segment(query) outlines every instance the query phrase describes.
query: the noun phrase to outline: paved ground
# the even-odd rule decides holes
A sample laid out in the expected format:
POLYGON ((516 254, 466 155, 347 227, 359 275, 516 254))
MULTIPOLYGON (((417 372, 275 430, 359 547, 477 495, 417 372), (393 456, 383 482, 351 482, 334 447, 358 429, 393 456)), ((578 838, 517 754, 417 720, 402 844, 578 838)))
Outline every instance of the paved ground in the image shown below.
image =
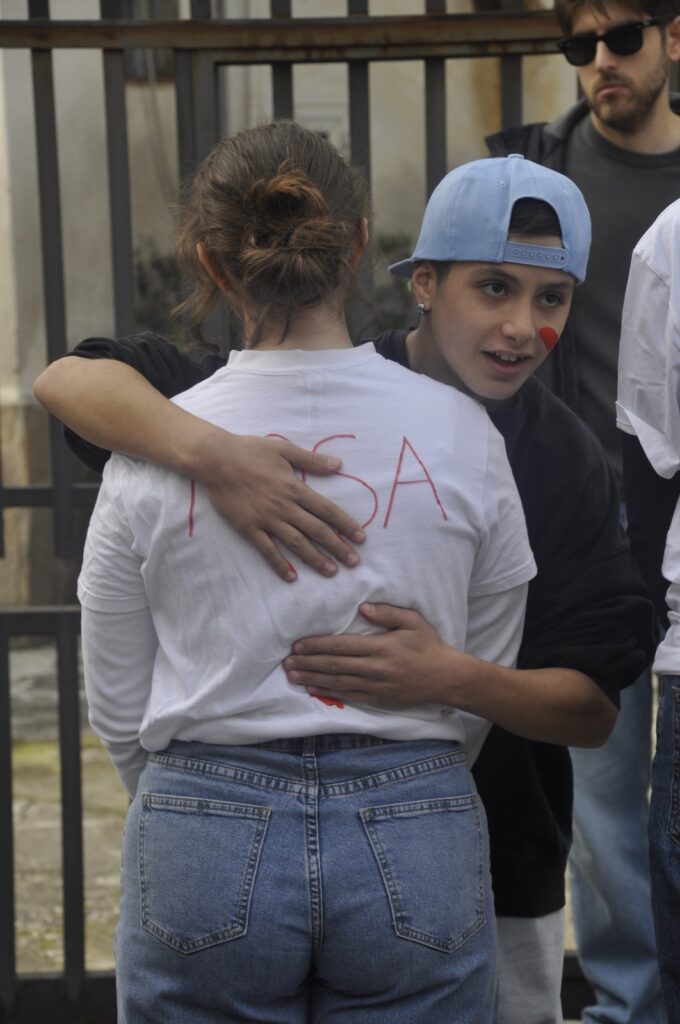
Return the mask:
MULTIPOLYGON (((62 964, 61 839, 58 748, 56 742, 55 660, 52 647, 13 650, 11 659, 16 871, 17 945, 18 970, 23 973, 59 970, 62 964)), ((120 839, 128 799, 98 741, 87 728, 83 709, 82 767, 83 783, 86 914, 86 961, 88 970, 106 970, 113 966, 112 943, 117 913, 120 839)), ((573 938, 569 924, 566 944, 573 948, 573 938)))

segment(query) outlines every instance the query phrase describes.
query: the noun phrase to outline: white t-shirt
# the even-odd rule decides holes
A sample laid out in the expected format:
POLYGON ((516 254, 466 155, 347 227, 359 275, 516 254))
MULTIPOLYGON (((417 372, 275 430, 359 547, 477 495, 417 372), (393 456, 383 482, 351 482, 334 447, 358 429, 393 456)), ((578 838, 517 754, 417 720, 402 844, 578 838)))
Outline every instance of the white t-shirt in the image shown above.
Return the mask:
MULTIPOLYGON (((623 431, 637 436, 653 468, 664 478, 671 478, 680 468, 680 199, 664 210, 640 240, 633 253, 622 317, 617 408, 617 425, 623 431)), ((662 572, 671 585, 667 593, 670 628, 656 655, 653 671, 667 674, 680 672, 680 504, 675 511, 667 538, 662 572)))
POLYGON ((281 664, 296 639, 315 634, 375 631, 357 612, 361 601, 385 602, 417 609, 448 643, 502 664, 513 664, 522 632, 526 583, 535 573, 521 507, 501 438, 478 402, 381 358, 370 343, 351 350, 232 352, 226 367, 175 399, 183 408, 235 433, 284 436, 297 444, 343 458, 342 473, 311 483, 367 526, 360 566, 327 579, 298 564, 299 579, 291 585, 278 579, 255 551, 217 514, 199 485, 163 469, 115 454, 109 462, 89 528, 78 591, 82 605, 86 683, 92 724, 103 740, 128 788, 133 789, 146 752, 164 749, 173 738, 221 744, 241 744, 327 732, 359 732, 396 740, 439 738, 457 740, 477 750, 488 724, 434 704, 393 713, 359 706, 329 706, 288 682, 281 664), (117 639, 124 621, 125 641, 117 639))

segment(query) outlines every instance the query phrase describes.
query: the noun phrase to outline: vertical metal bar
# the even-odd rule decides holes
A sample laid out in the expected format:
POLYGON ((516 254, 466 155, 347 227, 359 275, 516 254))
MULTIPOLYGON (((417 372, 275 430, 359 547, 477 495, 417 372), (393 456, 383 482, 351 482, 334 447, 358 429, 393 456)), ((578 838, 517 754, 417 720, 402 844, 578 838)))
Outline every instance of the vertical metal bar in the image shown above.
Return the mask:
MULTIPOLYGON (((370 191, 371 185, 370 106, 369 65, 367 61, 350 61, 348 67, 350 154, 353 163, 362 168, 370 191)), ((359 287, 357 295, 351 301, 347 312, 351 333, 353 337, 374 333, 373 305, 371 299, 374 281, 372 268, 369 261, 365 260, 360 269, 358 280, 359 287)), ((348 16, 368 16, 368 0, 348 0, 348 16)))
MULTIPOLYGON (((355 164, 363 168, 369 187, 371 182, 370 120, 370 97, 369 66, 367 61, 353 61, 348 64, 349 97, 350 157, 355 164)), ((368 0, 348 0, 348 15, 353 16, 368 16, 368 0)))
POLYGON ((64 917, 64 971, 66 988, 69 998, 75 1001, 81 993, 85 977, 84 899, 81 775, 80 746, 80 719, 77 644, 77 624, 67 612, 60 612, 56 623, 59 706, 59 729, 61 773, 62 831, 64 917))
POLYGON ((198 52, 193 55, 192 59, 195 133, 196 163, 200 162, 216 144, 218 135, 217 98, 217 66, 211 53, 207 52, 198 52))
POLYGON ((5 558, 4 527, 4 516, 7 505, 3 481, 2 468, 2 443, 1 414, 0 416, 0 559, 5 558))
POLYGON ((179 179, 182 186, 191 177, 196 165, 196 149, 195 130, 193 114, 194 104, 191 53, 186 50, 175 50, 174 55, 176 114, 177 126, 179 179))
MULTIPOLYGON (((511 55, 500 58, 501 85, 501 121, 503 129, 522 124, 523 116, 522 75, 522 57, 511 55)), ((502 11, 522 10, 523 6, 523 0, 501 0, 500 6, 502 11)))
MULTIPOLYGON (((293 119, 294 115, 293 84, 292 66, 290 63, 274 62, 272 68, 273 112, 274 119, 293 119)), ((271 0, 271 18, 291 18, 291 0, 271 0)))
MULTIPOLYGON (((113 279, 115 327, 118 336, 130 333, 134 327, 134 301, 133 256, 126 110, 124 52, 105 50, 103 56, 109 200, 113 279)), ((101 0, 100 7, 101 17, 107 19, 120 17, 121 5, 111 0, 101 0)))
POLYGON ((15 922, 14 857, 12 799, 11 715, 9 658, 9 634, 6 622, 0 612, 0 952, 0 1008, 8 1012, 13 1002, 16 984, 15 922))
POLYGON ((500 58, 501 64, 501 120, 503 129, 522 124, 523 112, 522 83, 522 56, 511 55, 500 58))
MULTIPOLYGON (((428 198, 447 170, 446 77, 445 62, 443 58, 430 58, 425 61, 425 114, 426 136, 426 190, 428 198)), ((446 14, 446 0, 426 0, 426 13, 432 15, 446 14)))
MULTIPOLYGON (((62 238, 59 175, 51 51, 32 51, 32 74, 34 95, 42 253, 42 264, 48 358, 50 362, 66 354, 66 316, 62 253, 62 238)), ((73 483, 72 464, 68 461, 59 423, 51 419, 50 432, 54 502, 54 544, 57 557, 68 557, 73 554, 73 533, 71 519, 73 503, 73 483)), ((47 3, 35 1, 28 6, 31 18, 47 16, 47 3)))

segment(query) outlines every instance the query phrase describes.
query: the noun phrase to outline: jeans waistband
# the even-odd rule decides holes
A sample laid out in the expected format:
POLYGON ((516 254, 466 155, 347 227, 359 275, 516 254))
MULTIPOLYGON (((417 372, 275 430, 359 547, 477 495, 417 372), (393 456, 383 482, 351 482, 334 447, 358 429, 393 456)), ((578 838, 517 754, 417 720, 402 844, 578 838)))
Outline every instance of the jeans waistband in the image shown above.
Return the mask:
MULTIPOLYGON (((462 749, 460 743, 440 739, 409 741, 393 740, 366 734, 342 733, 328 733, 301 737, 285 737, 253 744, 241 745, 237 749, 267 750, 300 755, 385 746, 392 747, 408 745, 417 748, 420 744, 429 751, 447 752, 462 749)), ((216 747, 211 744, 204 745, 197 741, 189 741, 173 740, 166 751, 181 755, 195 754, 202 750, 205 755, 210 750, 228 751, 229 747, 216 747)))

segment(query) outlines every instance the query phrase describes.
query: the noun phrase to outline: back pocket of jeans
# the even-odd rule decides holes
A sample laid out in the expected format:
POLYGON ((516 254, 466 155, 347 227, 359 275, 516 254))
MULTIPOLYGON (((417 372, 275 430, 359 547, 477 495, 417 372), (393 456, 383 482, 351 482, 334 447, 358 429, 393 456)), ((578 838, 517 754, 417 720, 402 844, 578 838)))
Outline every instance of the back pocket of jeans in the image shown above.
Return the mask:
POLYGON ((485 923, 484 836, 476 797, 471 794, 467 796, 407 802, 364 809, 360 815, 384 882, 395 932, 401 937, 449 953, 454 952, 485 923))
POLYGON ((189 953, 243 936, 247 930, 250 905, 259 861, 270 814, 269 808, 254 805, 143 793, 139 837, 142 926, 160 940, 181 953, 189 953))

